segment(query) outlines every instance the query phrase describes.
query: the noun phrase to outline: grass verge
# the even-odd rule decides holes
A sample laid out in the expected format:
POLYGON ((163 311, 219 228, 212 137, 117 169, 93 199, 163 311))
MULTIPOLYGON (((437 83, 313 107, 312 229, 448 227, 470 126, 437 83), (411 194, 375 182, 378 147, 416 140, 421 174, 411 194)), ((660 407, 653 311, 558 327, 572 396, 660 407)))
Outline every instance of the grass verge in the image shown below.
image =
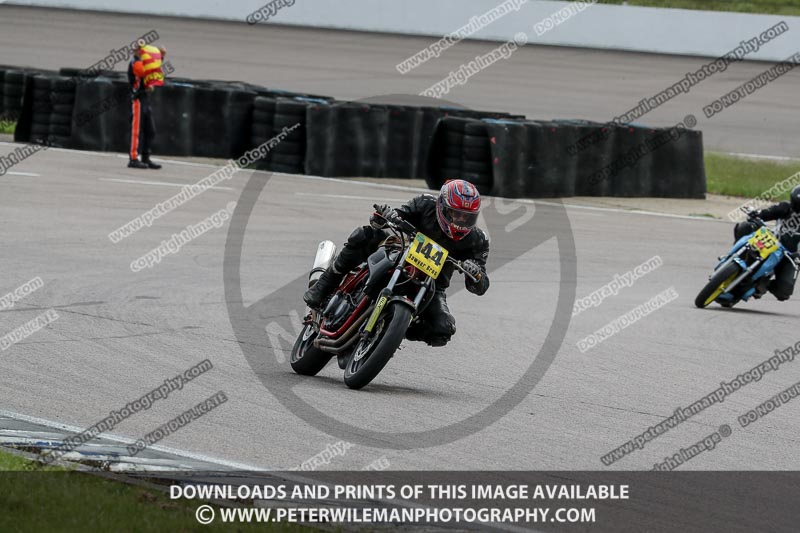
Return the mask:
POLYGON ((694 10, 719 11, 787 15, 800 15, 800 6, 796 0, 597 0, 601 4, 612 4, 617 5, 626 4, 636 6, 689 9, 694 10))
POLYGON ((319 530, 292 525, 247 523, 221 524, 218 517, 211 525, 200 525, 195 518, 195 510, 202 502, 171 500, 166 494, 89 474, 56 467, 44 467, 32 461, 0 451, 0 526, 0 531, 21 533, 46 531, 73 532, 95 531, 134 532, 213 532, 231 531, 246 532, 254 531, 311 533, 319 530))
POLYGON ((3 120, 0 120, 0 134, 13 134, 15 130, 16 122, 11 122, 3 120))
MULTIPOLYGON (((706 152, 705 157, 705 163, 708 193, 751 198, 758 196, 767 191, 775 184, 787 179, 800 171, 800 161, 786 162, 779 162, 745 159, 727 155, 706 152)), ((772 200, 786 200, 792 187, 785 192, 772 200)), ((800 176, 790 181, 795 184, 800 184, 800 176)))

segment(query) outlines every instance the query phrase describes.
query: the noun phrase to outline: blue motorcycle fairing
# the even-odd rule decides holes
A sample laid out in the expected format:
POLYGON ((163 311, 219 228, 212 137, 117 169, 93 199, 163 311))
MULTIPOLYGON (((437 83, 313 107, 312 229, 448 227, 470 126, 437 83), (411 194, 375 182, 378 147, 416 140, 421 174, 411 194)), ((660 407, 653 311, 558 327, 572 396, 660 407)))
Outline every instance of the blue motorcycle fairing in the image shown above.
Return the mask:
MULTIPOLYGON (((750 233, 737 241, 732 247, 727 255, 720 260, 715 268, 715 270, 717 269, 741 248, 749 239, 754 233, 750 233)), ((743 266, 743 261, 736 261, 742 266, 743 266)))
POLYGON ((779 249, 771 254, 762 264, 750 278, 755 281, 763 276, 772 274, 775 268, 785 255, 784 248, 781 244, 779 249))
MULTIPOLYGON (((786 250, 782 243, 778 242, 779 246, 777 250, 768 256, 754 273, 750 275, 749 282, 754 282, 762 277, 772 275, 779 262, 783 259, 786 254, 786 250)), ((716 272, 726 261, 732 260, 744 270, 749 267, 737 253, 749 240, 753 236, 754 232, 739 239, 732 247, 728 254, 721 259, 715 268, 716 272)), ((735 300, 742 300, 747 301, 755 292, 755 287, 750 287, 740 296, 736 298, 729 292, 722 292, 715 300, 731 303, 735 300)))

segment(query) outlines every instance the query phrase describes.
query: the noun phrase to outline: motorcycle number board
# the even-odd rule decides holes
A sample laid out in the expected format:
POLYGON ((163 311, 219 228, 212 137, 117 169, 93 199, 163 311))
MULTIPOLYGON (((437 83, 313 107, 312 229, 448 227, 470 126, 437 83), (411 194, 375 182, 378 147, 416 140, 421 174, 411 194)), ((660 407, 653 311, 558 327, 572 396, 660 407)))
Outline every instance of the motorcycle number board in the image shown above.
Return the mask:
POLYGON ((410 264, 429 276, 434 279, 438 277, 444 265, 449 252, 443 247, 428 237, 421 233, 417 233, 410 247, 406 256, 406 261, 410 264))
POLYGON ((770 231, 762 227, 749 239, 749 243, 753 246, 757 248, 762 258, 765 258, 776 251, 779 247, 778 241, 770 231))

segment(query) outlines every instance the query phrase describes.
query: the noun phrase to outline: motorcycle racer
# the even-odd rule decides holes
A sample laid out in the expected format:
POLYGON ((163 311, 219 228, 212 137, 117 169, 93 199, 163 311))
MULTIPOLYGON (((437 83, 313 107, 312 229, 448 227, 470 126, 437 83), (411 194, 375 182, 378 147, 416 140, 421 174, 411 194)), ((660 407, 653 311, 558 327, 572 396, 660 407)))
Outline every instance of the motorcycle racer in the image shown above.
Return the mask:
MULTIPOLYGON (((467 181, 457 179, 447 181, 436 196, 428 194, 419 195, 397 209, 382 204, 370 218, 370 225, 356 228, 351 234, 333 263, 304 295, 303 299, 309 307, 317 309, 336 288, 347 273, 366 260, 389 234, 383 230, 387 221, 398 217, 410 223, 421 232, 447 248, 451 256, 463 262, 462 266, 478 281, 465 280, 467 290, 477 295, 482 295, 489 289, 489 279, 486 273, 486 265, 489 255, 489 240, 485 232, 476 226, 480 210, 481 199, 476 187, 467 181)), ((447 305, 445 293, 453 273, 453 266, 448 264, 443 269, 436 281, 436 292, 431 302, 421 315, 422 320, 417 327, 410 327, 406 336, 409 340, 422 340, 432 346, 444 346, 456 331, 455 320, 447 305)))
MULTIPOLYGON (((782 245, 791 253, 796 253, 800 242, 800 186, 796 186, 790 193, 790 202, 785 201, 759 211, 751 211, 748 215, 749 220, 756 217, 764 221, 781 220, 779 236, 782 245)), ((775 278, 769 283, 768 290, 780 301, 788 300, 792 296, 798 272, 794 260, 785 256, 775 268, 775 278)), ((734 235, 736 241, 745 236, 757 230, 759 226, 754 222, 750 220, 735 224, 734 235)))

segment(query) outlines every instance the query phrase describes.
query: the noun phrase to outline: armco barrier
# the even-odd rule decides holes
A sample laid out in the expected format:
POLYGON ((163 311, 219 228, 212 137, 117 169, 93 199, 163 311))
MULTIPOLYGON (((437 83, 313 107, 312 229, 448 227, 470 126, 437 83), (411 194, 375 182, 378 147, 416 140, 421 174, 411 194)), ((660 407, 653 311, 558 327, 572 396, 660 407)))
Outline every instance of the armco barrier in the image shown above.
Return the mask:
MULTIPOLYGON (((706 192, 701 133, 689 131, 670 139, 670 131, 631 125, 610 125, 578 120, 535 121, 505 113, 473 111, 449 107, 426 107, 334 101, 328 97, 290 93, 246 83, 171 77, 150 96, 158 128, 153 148, 156 155, 236 158, 288 129, 292 131, 257 163, 256 168, 285 173, 305 173, 324 176, 360 176, 406 178, 423 177, 430 188, 437 189, 447 179, 459 177, 473 181, 483 193, 511 197, 608 196, 645 196, 702 198, 706 192), (608 134, 577 152, 570 149, 578 139, 606 130, 608 134), (646 144, 659 146, 631 159, 630 154, 646 144), (626 157, 625 162, 603 174, 603 170, 626 157)), ((2 111, 16 120, 15 140, 82 149, 128 153, 130 142, 130 92, 124 72, 113 72, 86 77, 77 69, 64 68, 58 73, 33 69, 1 68, 2 111)))

